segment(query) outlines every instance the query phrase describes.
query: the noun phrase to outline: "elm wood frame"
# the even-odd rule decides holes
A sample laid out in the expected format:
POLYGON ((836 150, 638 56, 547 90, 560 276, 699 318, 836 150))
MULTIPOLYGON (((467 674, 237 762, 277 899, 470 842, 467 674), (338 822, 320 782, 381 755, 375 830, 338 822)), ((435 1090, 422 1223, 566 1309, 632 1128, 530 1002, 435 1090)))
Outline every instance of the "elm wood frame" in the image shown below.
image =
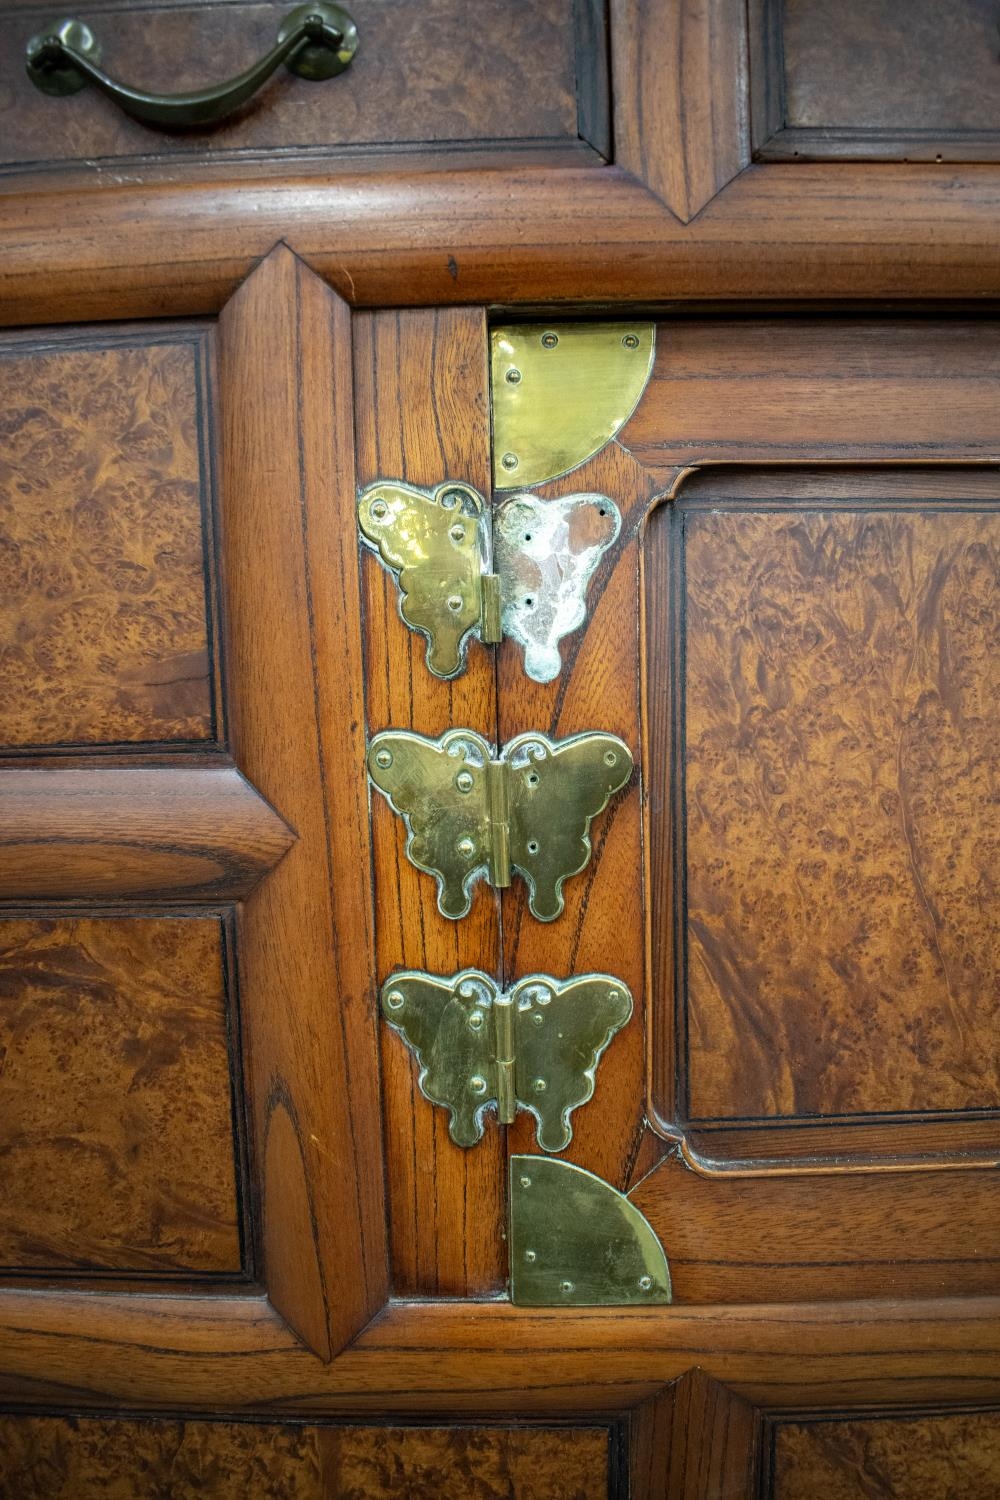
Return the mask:
POLYGON ((437 171, 419 157, 410 173, 307 172, 288 161, 190 180, 58 187, 52 181, 0 199, 0 292, 6 324, 217 313, 262 257, 281 239, 355 308, 467 304, 619 305, 731 300, 983 299, 1000 296, 995 234, 1000 168, 989 166, 750 163, 747 23, 742 0, 686 0, 671 8, 667 26, 655 1, 613 0, 611 18, 616 154, 613 165, 437 171))

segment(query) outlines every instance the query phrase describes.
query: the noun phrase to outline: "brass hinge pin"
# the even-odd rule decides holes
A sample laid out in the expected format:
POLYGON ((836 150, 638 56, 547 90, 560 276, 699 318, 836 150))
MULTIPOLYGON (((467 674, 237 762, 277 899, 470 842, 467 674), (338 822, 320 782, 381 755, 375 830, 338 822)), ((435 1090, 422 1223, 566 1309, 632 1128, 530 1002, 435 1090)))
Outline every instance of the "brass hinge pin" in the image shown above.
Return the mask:
POLYGON ((501 584, 500 576, 495 573, 484 573, 481 577, 481 617, 480 636, 484 644, 499 644, 503 637, 502 625, 501 584))
POLYGON ((503 761, 490 761, 488 768, 490 847, 489 878, 491 885, 498 889, 510 887, 512 878, 510 852, 509 812, 507 790, 507 780, 508 768, 503 761))
POLYGON ((499 994, 493 1004, 495 1023, 495 1037, 497 1080, 497 1105, 499 1122, 506 1125, 514 1123, 517 1107, 516 1103, 514 1070, 515 1062, 515 1049, 512 998, 499 994))

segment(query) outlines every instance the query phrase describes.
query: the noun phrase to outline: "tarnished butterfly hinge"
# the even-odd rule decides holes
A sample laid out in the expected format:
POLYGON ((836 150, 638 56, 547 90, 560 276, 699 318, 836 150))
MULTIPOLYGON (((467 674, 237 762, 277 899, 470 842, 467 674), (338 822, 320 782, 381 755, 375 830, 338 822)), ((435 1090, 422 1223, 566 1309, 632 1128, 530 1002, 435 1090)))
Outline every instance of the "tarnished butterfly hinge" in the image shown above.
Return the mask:
POLYGON ((475 635, 485 644, 498 644, 505 635, 522 645, 527 675, 542 683, 556 678, 562 666, 558 643, 586 619, 586 591, 596 567, 621 530, 621 513, 608 497, 586 493, 546 501, 529 494, 512 495, 493 514, 484 497, 466 483, 448 482, 428 491, 392 479, 369 485, 358 499, 360 534, 396 579, 400 591, 399 608, 403 622, 427 638, 427 666, 436 675, 448 680, 465 670, 468 640, 475 635))
POLYGON ((600 1178, 570 1163, 539 1156, 515 1155, 510 1158, 510 1290, 512 1303, 533 1306, 613 1306, 669 1303, 673 1298, 667 1257, 649 1221, 629 1199, 600 1178))
POLYGON ((562 1151, 571 1141, 570 1113, 593 1096, 597 1065, 606 1046, 632 1014, 632 999, 627 987, 610 975, 590 974, 559 982, 543 974, 526 977, 505 994, 489 976, 477 970, 465 970, 449 978, 416 971, 397 972, 383 985, 382 1013, 414 1052, 419 1066, 419 1087, 426 1098, 450 1110, 449 1133, 457 1145, 473 1147, 483 1136, 485 1113, 495 1104, 500 1124, 513 1124, 518 1106, 535 1116, 539 1145, 546 1151, 562 1151))
POLYGON ((495 757, 489 743, 473 730, 451 729, 436 741, 408 731, 387 730, 373 737, 368 750, 368 775, 408 827, 407 856, 418 868, 437 877, 439 910, 455 920, 469 913, 475 881, 484 877, 496 888, 510 886, 515 869, 529 886, 529 909, 538 920, 553 921, 563 909, 562 887, 566 879, 584 869, 590 858, 589 824, 630 778, 634 761, 627 745, 615 735, 591 732, 556 741, 536 731, 518 735, 495 757))

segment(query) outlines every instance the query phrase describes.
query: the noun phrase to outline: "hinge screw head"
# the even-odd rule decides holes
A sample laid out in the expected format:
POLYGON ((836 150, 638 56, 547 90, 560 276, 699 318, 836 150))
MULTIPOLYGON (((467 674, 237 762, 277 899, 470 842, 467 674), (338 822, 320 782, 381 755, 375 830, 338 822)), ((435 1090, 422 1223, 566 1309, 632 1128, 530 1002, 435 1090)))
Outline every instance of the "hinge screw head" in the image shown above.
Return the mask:
POLYGON ((506 382, 512 385, 520 383, 522 376, 521 372, 517 367, 512 367, 507 370, 505 377, 506 382))
POLYGON ((513 453, 509 452, 504 454, 501 460, 502 467, 508 471, 512 471, 518 467, 519 462, 518 457, 513 453))
POLYGON ((623 337, 622 342, 625 347, 630 350, 638 348, 640 341, 638 336, 634 334, 628 334, 623 337))
POLYGON ((473 841, 467 837, 459 841, 457 848, 460 854, 465 857, 471 857, 475 851, 475 847, 473 841))
POLYGON ((552 332, 547 332, 541 336, 541 343, 544 348, 549 349, 555 348, 559 343, 558 335, 552 332))
POLYGON ((462 526, 456 525, 450 529, 449 534, 452 540, 457 543, 463 541, 465 536, 465 531, 462 526))
POLYGON ((448 597, 447 602, 447 606, 450 611, 457 613, 462 609, 462 599, 460 595, 453 595, 448 597))
POLYGON ((480 1095, 485 1093, 487 1088, 486 1080, 481 1075, 474 1075, 470 1080, 470 1087, 473 1092, 480 1095))
POLYGON ((541 1093, 545 1091, 546 1087, 546 1081, 542 1078, 536 1078, 533 1082, 533 1090, 537 1093, 541 1093))
POLYGON ((537 1258, 535 1250, 529 1249, 525 1251, 525 1260, 530 1263, 535 1262, 537 1258))
POLYGON ((393 762, 393 758, 391 752, 387 749, 381 749, 376 753, 375 758, 376 765, 383 769, 389 768, 393 762))
POLYGON ((643 1275, 639 1280, 638 1284, 640 1289, 644 1291, 651 1290, 653 1283, 652 1278, 648 1275, 643 1275))
POLYGON ((456 777, 456 785, 460 791, 467 793, 473 789, 474 783, 474 779, 472 775, 469 771, 460 771, 456 777))

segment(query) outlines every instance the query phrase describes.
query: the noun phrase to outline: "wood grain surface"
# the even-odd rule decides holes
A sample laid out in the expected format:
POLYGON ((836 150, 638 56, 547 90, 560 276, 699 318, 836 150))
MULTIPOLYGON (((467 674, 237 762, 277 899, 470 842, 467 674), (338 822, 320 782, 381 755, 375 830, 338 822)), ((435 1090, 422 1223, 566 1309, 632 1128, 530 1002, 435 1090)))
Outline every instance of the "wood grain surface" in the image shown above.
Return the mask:
POLYGON ((748 510, 714 496, 676 513, 683 663, 688 1113, 692 1120, 994 1109, 1000 1104, 1000 1066, 992 1043, 1000 1016, 1000 926, 992 893, 1000 877, 1000 838, 982 814, 993 798, 1000 695, 1000 510, 989 502, 882 501, 869 495, 854 509, 842 483, 830 486, 843 508, 824 510, 819 499, 783 504, 777 475, 770 510, 748 510))
POLYGON ((993 1500, 1000 1490, 1000 1413, 995 1411, 862 1417, 804 1422, 775 1422, 774 1429, 770 1500, 883 1500, 947 1500, 993 1500))
POLYGON ((996 1171, 951 1169, 919 1173, 894 1172, 889 1156, 880 1171, 843 1170, 806 1176, 770 1174, 757 1163, 757 1175, 734 1178, 696 1174, 672 1157, 660 1163, 629 1192, 629 1198, 647 1217, 667 1252, 677 1303, 812 1302, 855 1297, 973 1296, 1000 1292, 1000 1249, 994 1227, 1000 1212, 1000 1175, 996 1171))
MULTIPOLYGON (((65 100, 38 92, 26 75, 22 58, 28 38, 51 18, 43 4, 20 5, 0 21, 0 174, 22 170, 96 163, 109 178, 123 167, 161 163, 199 165, 207 158, 324 157, 346 150, 443 149, 446 159, 453 145, 487 147, 500 161, 518 150, 561 147, 569 160, 578 153, 573 0, 512 0, 502 8, 482 7, 471 27, 461 0, 382 1, 355 15, 361 40, 356 60, 342 76, 316 84, 279 69, 248 105, 214 128, 170 133, 135 122, 92 88, 65 100)), ((124 0, 104 0, 86 16, 103 47, 103 67, 117 80, 143 90, 168 93, 206 87, 236 76, 271 49, 290 6, 284 0, 239 4, 155 4, 138 8, 124 0)))
MULTIPOLYGON (((430 487, 453 477, 489 493, 489 417, 486 322, 480 309, 441 312, 363 315, 356 318, 357 460, 360 485, 391 477, 430 487)), ((473 1151, 456 1147, 447 1133, 447 1114, 420 1095, 414 1058, 397 1034, 382 1030, 383 1089, 394 1286, 397 1295, 481 1295, 501 1288, 507 1266, 500 1229, 504 1214, 503 1135, 491 1116, 485 1139, 473 1151)), ((404 727, 435 738, 452 726, 476 729, 492 743, 497 741, 497 694, 492 652, 470 642, 467 672, 450 683, 433 677, 425 664, 425 638, 410 631, 399 618, 396 582, 367 549, 363 560, 366 655, 366 710, 369 733, 404 727)), ((498 898, 484 882, 478 886, 470 915, 457 923, 438 912, 436 882, 409 863, 404 854, 405 828, 383 797, 372 792, 371 813, 376 880, 378 973, 380 982, 397 968, 412 967, 448 976, 469 965, 499 975, 498 898)))
POLYGON ((684 224, 689 222, 749 161, 746 5, 736 0, 684 0, 665 8, 651 0, 615 0, 613 7, 616 162, 639 178, 684 224))
POLYGON ((388 1278, 379 1091, 371 870, 366 789, 359 562, 357 555, 350 316, 346 306, 285 247, 264 261, 226 310, 219 327, 223 452, 223 544, 232 749, 239 768, 297 832, 296 844, 241 908, 239 951, 253 1135, 261 1201, 264 1281, 275 1306, 320 1358, 329 1358, 357 1333, 386 1301, 388 1278))
POLYGON ((40 189, 0 199, 0 304, 6 325, 218 312, 258 261, 280 242, 286 243, 354 306, 373 308, 481 304, 672 304, 721 299, 806 304, 821 299, 856 305, 859 299, 994 299, 1000 296, 1000 274, 995 253, 996 171, 988 166, 887 166, 877 172, 851 164, 748 167, 689 224, 684 226, 641 182, 619 167, 427 172, 309 177, 280 164, 274 179, 252 172, 202 173, 173 184, 76 182, 71 193, 40 189))
POLYGON ((222 923, 218 917, 93 917, 72 918, 3 917, 0 927, 0 1262, 19 1269, 239 1272, 241 1264, 227 1031, 227 994, 222 923))
POLYGON ((211 496, 203 447, 207 413, 205 332, 195 325, 172 335, 89 336, 42 342, 14 339, 0 346, 0 737, 0 744, 15 747, 126 742, 205 742, 215 738, 210 630, 203 534, 211 496))
POLYGON ((247 894, 294 842, 294 833, 233 766, 221 765, 146 768, 101 766, 67 770, 58 767, 0 770, 0 900, 88 901, 128 897, 146 899, 234 899, 247 894))
POLYGON ((192 1421, 99 1421, 82 1417, 0 1418, 0 1497, 7 1500, 195 1500, 377 1500, 394 1495, 415 1500, 604 1500, 608 1493, 608 1432, 606 1428, 448 1427, 337 1427, 192 1421))
POLYGON ((755 1499, 759 1417, 752 1405, 696 1368, 655 1395, 632 1412, 629 1424, 629 1500, 748 1500, 755 1499))
POLYGON ((754 1405, 796 1411, 854 1405, 1000 1402, 1000 1298, 869 1299, 808 1304, 676 1306, 666 1309, 518 1309, 503 1301, 393 1302, 335 1361, 323 1365, 295 1336, 265 1296, 89 1294, 66 1288, 0 1291, 0 1394, 22 1406, 178 1408, 282 1417, 288 1405, 310 1414, 436 1414, 450 1422, 462 1414, 585 1418, 636 1406, 696 1366, 754 1405))

